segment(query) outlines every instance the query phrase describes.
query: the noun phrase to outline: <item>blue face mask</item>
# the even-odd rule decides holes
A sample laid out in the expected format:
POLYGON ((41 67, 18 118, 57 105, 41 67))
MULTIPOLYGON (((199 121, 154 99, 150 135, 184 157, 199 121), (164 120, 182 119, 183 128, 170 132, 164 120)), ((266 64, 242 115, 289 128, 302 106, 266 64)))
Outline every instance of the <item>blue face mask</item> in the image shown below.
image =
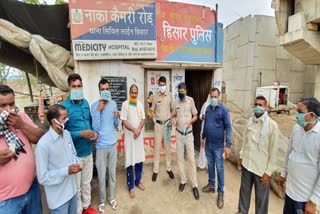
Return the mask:
POLYGON ((82 89, 78 90, 79 89, 72 89, 70 95, 70 99, 73 100, 80 100, 84 99, 84 97, 82 89))
POLYGON ((318 121, 318 119, 314 120, 316 121, 309 122, 305 121, 305 116, 314 112, 302 113, 296 112, 296 120, 297 124, 304 128, 307 124, 314 123, 318 121))
POLYGON ((214 107, 218 105, 218 99, 216 98, 211 98, 210 100, 210 104, 214 107))
POLYGON ((100 91, 101 100, 105 100, 110 101, 111 99, 111 92, 108 90, 104 90, 100 91))
POLYGON ((266 110, 266 109, 260 106, 255 106, 253 109, 253 113, 258 114, 263 114, 266 110))

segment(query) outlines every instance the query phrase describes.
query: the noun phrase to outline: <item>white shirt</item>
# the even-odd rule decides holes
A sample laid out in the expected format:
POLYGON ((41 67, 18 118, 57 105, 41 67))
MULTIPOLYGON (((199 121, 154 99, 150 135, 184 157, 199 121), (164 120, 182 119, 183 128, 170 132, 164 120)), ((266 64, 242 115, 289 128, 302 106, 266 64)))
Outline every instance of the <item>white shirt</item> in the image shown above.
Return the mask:
MULTIPOLYGON (((139 163, 145 161, 145 155, 143 137, 143 130, 138 138, 134 139, 134 135, 133 132, 125 128, 124 127, 125 135, 125 165, 126 169, 129 166, 133 166, 137 163, 139 163)), ((124 101, 122 105, 121 112, 121 117, 120 115, 121 120, 126 121, 134 128, 138 128, 141 122, 141 121, 145 119, 145 112, 142 103, 139 101, 137 101, 137 106, 134 106, 130 105, 128 101, 124 101)))
MULTIPOLYGON (((259 140, 261 135, 261 131, 263 127, 263 123, 262 119, 257 122, 253 122, 252 126, 248 126, 244 135, 244 139, 240 153, 240 157, 242 160, 242 165, 249 171, 259 176, 261 176, 265 173, 270 176, 276 169, 277 158, 279 145, 279 129, 277 123, 270 118, 269 125, 269 133, 263 145, 261 145, 259 140)), ((251 120, 252 118, 248 119, 251 120)))
POLYGON ((319 178, 320 170, 320 123, 318 122, 312 129, 306 132, 301 126, 297 125, 294 126, 291 138, 288 145, 288 150, 286 159, 283 168, 281 175, 282 177, 286 177, 286 194, 291 198, 296 201, 302 202, 306 202, 310 200, 317 204, 320 204, 320 182, 319 178))

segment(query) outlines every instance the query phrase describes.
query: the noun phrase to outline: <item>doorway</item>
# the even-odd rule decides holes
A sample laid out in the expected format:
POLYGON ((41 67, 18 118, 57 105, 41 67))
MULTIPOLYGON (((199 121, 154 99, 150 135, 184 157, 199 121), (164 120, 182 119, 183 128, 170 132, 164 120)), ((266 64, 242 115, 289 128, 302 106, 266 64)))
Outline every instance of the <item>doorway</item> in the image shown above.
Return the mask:
MULTIPOLYGON (((198 116, 199 118, 200 111, 202 106, 207 99, 208 94, 212 86, 212 78, 213 70, 186 70, 185 73, 185 80, 187 87, 189 97, 190 96, 194 99, 195 105, 198 111, 198 116)), ((199 151, 200 147, 200 141, 201 123, 202 121, 198 119, 193 125, 194 144, 196 149, 199 151)))

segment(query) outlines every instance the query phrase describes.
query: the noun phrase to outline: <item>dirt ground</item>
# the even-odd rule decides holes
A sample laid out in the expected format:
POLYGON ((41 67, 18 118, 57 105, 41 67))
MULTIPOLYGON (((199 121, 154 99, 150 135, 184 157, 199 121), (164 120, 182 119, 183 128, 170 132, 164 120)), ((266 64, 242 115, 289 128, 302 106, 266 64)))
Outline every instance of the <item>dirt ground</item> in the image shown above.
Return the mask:
MULTIPOLYGON (((215 213, 232 214, 237 212, 238 198, 240 183, 240 173, 234 165, 227 161, 225 163, 225 206, 221 211, 216 205, 217 193, 202 193, 201 188, 207 184, 208 176, 207 170, 198 170, 198 176, 200 199, 199 201, 194 199, 192 191, 191 184, 187 183, 184 192, 179 192, 178 189, 179 182, 178 175, 177 166, 175 162, 173 164, 173 171, 175 174, 175 180, 170 180, 166 172, 164 164, 162 164, 157 180, 155 183, 151 181, 152 173, 152 165, 147 163, 144 167, 142 181, 146 188, 145 192, 135 188, 136 196, 134 199, 130 199, 128 193, 126 185, 126 175, 125 170, 117 169, 116 198, 119 204, 119 208, 117 211, 113 211, 110 206, 106 206, 105 213, 130 214, 156 214, 160 213, 173 214, 179 213, 184 214, 192 214, 196 212, 200 214, 215 213)), ((269 214, 277 214, 282 212, 284 201, 276 196, 272 191, 270 191, 269 214)), ((92 204, 94 208, 98 208, 99 198, 97 177, 92 182, 92 204)), ((251 203, 250 214, 254 214, 254 194, 252 194, 251 203)), ((48 213, 47 208, 44 213, 48 213)))

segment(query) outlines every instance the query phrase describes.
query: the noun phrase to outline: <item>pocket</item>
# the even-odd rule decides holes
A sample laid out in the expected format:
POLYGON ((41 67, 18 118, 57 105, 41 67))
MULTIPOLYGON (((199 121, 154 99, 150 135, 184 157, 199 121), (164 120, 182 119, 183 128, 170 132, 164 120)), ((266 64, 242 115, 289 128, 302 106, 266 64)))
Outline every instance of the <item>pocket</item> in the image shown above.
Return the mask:
POLYGON ((2 201, 0 201, 0 208, 4 208, 5 206, 9 204, 10 200, 9 198, 8 200, 2 201))

